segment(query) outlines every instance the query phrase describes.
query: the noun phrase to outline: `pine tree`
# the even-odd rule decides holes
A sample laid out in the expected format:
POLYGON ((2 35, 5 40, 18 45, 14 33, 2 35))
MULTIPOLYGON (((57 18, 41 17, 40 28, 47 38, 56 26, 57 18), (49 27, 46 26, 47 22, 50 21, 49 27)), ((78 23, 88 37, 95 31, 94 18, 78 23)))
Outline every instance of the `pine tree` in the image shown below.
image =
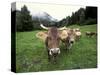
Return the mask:
POLYGON ((85 10, 82 8, 80 8, 80 12, 79 19, 79 24, 82 25, 84 23, 85 19, 85 10))
POLYGON ((33 29, 32 18, 30 14, 30 13, 25 5, 21 8, 21 13, 20 18, 22 27, 22 31, 28 31, 33 29))

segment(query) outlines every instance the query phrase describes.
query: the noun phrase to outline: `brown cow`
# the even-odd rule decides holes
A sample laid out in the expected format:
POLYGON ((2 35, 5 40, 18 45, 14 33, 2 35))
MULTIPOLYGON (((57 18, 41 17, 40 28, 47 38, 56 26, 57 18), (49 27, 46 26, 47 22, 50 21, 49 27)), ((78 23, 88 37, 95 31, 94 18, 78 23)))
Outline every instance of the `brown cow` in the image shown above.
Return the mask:
POLYGON ((45 42, 47 50, 48 50, 48 57, 50 61, 50 54, 52 57, 53 55, 54 61, 56 57, 59 53, 60 55, 60 50, 59 46, 60 38, 59 39, 57 28, 53 27, 51 27, 48 31, 48 35, 45 42))
POLYGON ((65 45, 68 51, 69 50, 70 50, 72 46, 75 41, 75 33, 73 29, 69 29, 67 30, 66 31, 66 38, 63 38, 62 41, 65 45))
POLYGON ((77 42, 80 38, 82 34, 79 28, 75 28, 74 30, 75 34, 75 39, 77 42))
POLYGON ((86 32, 86 36, 91 37, 95 35, 97 35, 97 33, 95 32, 88 32, 90 31, 86 32))
MULTIPOLYGON (((42 34, 42 37, 44 36, 45 40, 45 44, 47 49, 48 54, 48 58, 50 62, 51 58, 52 58, 53 61, 56 61, 56 58, 59 53, 60 55, 60 50, 59 45, 60 41, 59 32, 57 28, 55 27, 46 27, 42 25, 44 24, 39 25, 44 29, 48 30, 46 34, 46 32, 41 32, 42 34)), ((39 33, 40 33, 40 32, 37 34, 38 37, 40 35, 41 38, 41 35, 39 33)), ((64 28, 60 28, 60 30, 62 29, 64 28)))

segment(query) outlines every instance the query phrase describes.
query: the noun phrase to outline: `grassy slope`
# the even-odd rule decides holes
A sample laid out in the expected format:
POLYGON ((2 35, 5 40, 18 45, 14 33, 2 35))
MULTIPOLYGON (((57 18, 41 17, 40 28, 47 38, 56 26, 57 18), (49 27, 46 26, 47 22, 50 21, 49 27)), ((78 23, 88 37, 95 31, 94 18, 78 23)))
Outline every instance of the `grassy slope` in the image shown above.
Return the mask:
POLYGON ((74 26, 71 26, 71 28, 78 27, 80 28, 82 32, 82 36, 80 40, 81 41, 75 42, 75 43, 70 51, 68 53, 64 48, 62 44, 61 47, 61 53, 58 58, 57 60, 57 64, 49 63, 47 57, 47 52, 45 48, 44 42, 37 38, 36 38, 35 34, 39 31, 23 32, 17 32, 16 41, 17 41, 16 44, 16 62, 17 72, 22 72, 37 71, 41 71, 58 70, 72 69, 87 68, 95 68, 97 64, 97 60, 96 62, 97 56, 96 58, 97 54, 97 50, 96 52, 97 49, 96 46, 97 40, 96 42, 96 37, 89 38, 84 35, 85 31, 96 31, 96 25, 84 26, 80 26, 80 27, 76 25, 72 25, 74 26))

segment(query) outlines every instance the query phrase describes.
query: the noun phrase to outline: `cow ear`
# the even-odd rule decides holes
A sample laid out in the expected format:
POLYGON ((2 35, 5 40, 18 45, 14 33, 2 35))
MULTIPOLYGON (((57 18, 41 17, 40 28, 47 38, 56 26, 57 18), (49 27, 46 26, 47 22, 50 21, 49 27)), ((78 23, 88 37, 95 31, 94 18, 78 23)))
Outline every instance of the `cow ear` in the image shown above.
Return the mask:
POLYGON ((36 37, 44 41, 45 41, 48 35, 47 36, 47 31, 40 31, 42 32, 38 32, 36 35, 36 37))
POLYGON ((59 31, 59 36, 61 40, 63 40, 67 38, 68 36, 68 34, 66 30, 61 30, 63 31, 59 31))

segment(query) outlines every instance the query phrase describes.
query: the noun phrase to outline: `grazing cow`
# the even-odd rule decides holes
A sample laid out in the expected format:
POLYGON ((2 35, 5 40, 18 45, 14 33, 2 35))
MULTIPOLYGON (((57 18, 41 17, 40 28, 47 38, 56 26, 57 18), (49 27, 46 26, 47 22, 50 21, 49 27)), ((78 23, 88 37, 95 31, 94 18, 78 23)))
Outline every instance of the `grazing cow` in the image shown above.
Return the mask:
POLYGON ((81 33, 79 28, 75 28, 74 30, 75 34, 75 38, 77 42, 80 38, 82 34, 83 33, 81 33))
POLYGON ((73 29, 67 28, 63 30, 62 29, 60 37, 62 41, 65 45, 68 50, 70 50, 75 40, 75 33, 73 29))
POLYGON ((88 32, 90 31, 86 32, 86 36, 91 37, 95 35, 97 35, 97 33, 95 32, 88 32))
POLYGON ((75 31, 74 33, 73 29, 70 29, 68 32, 68 37, 66 39, 66 45, 68 50, 70 50, 72 46, 75 41, 75 31))
MULTIPOLYGON (((36 36, 38 37, 43 38, 43 35, 44 36, 46 48, 48 53, 48 58, 50 62, 51 59, 51 57, 53 61, 56 61, 57 54, 58 56, 60 54, 60 50, 59 45, 60 41, 59 32, 57 28, 55 27, 46 27, 42 25, 44 24, 39 25, 44 29, 49 30, 46 32, 39 32, 39 34, 38 32, 36 36), (41 34, 42 33, 42 37, 41 34)), ((60 28, 60 30, 62 29, 64 28, 60 28)))

